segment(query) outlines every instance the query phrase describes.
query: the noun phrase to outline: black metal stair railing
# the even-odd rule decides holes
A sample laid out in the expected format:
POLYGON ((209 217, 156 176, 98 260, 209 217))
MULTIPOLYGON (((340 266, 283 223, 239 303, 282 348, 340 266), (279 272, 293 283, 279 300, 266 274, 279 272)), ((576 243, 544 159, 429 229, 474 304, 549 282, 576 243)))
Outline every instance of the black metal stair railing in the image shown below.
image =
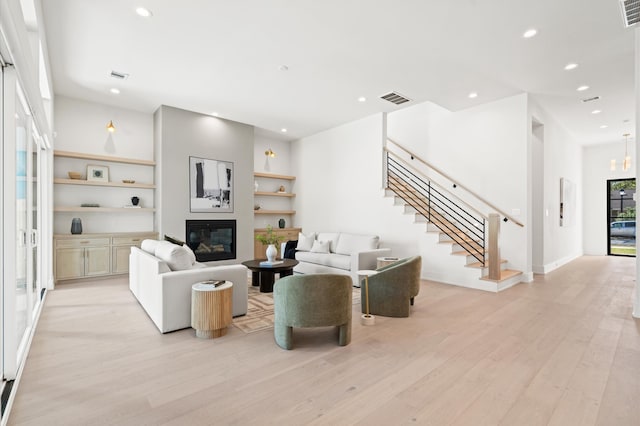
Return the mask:
POLYGON ((404 165, 402 159, 385 150, 386 154, 387 187, 398 197, 436 227, 458 245, 469 255, 475 258, 482 266, 486 265, 485 239, 487 222, 484 216, 470 212, 463 204, 464 203, 425 176, 420 175, 404 165))

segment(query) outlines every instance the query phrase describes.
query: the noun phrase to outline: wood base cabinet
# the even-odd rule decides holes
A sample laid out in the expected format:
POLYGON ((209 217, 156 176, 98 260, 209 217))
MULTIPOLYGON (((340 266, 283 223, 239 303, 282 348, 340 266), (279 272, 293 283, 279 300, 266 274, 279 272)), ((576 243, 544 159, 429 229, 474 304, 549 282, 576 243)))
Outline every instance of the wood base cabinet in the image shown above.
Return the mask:
POLYGON ((113 233, 107 234, 61 235, 54 235, 54 273, 56 281, 127 273, 129 268, 129 253, 132 246, 140 247, 142 240, 147 239, 157 239, 157 233, 113 233))
MULTIPOLYGON (((254 258, 257 259, 266 259, 266 252, 267 246, 256 240, 255 239, 256 235, 263 235, 267 232, 266 228, 256 228, 254 231, 254 258)), ((283 242, 290 241, 298 239, 298 234, 303 230, 300 228, 286 228, 278 229, 274 228, 273 230, 276 235, 283 237, 283 242)), ((276 248, 278 252, 277 258, 281 259, 283 255, 281 252, 280 254, 281 248, 279 243, 276 248)))

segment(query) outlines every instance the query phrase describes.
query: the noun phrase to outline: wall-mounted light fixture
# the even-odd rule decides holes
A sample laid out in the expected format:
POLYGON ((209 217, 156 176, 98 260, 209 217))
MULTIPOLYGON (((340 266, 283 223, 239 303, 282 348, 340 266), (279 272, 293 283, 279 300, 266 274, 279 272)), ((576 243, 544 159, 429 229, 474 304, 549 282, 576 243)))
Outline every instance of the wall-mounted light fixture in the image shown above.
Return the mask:
POLYGON ((265 156, 274 158, 276 155, 276 154, 270 147, 269 149, 265 151, 265 156))
POLYGON ((116 129, 112 121, 111 119, 106 127, 107 131, 111 133, 115 132, 116 129))

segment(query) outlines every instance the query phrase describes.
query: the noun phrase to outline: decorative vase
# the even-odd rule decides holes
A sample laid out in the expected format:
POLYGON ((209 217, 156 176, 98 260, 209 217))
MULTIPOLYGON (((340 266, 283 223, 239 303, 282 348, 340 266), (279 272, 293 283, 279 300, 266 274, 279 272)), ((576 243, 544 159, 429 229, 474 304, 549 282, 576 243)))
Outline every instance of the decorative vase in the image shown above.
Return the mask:
POLYGON ((278 225, 280 229, 286 228, 285 227, 285 221, 282 217, 280 220, 279 218, 278 225))
POLYGON ((72 219, 71 230, 71 234, 82 234, 82 223, 80 218, 74 218, 72 219))
POLYGON ((137 196, 135 196, 131 198, 131 201, 133 206, 137 206, 138 205, 140 200, 139 199, 137 196))
POLYGON ((269 244, 266 250, 266 252, 267 260, 270 262, 274 262, 276 258, 277 252, 277 250, 274 244, 269 244))
POLYGON ((257 192, 259 187, 259 185, 257 181, 254 181, 254 192, 257 192))

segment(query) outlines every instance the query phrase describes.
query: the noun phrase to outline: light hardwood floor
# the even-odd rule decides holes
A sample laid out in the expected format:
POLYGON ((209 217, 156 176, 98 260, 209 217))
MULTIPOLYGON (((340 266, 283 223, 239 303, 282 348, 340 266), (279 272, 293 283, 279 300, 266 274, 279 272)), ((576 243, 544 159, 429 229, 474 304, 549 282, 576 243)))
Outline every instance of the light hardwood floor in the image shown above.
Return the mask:
POLYGON ((495 294, 424 281, 410 318, 401 319, 378 317, 373 328, 359 325, 359 312, 354 308, 352 344, 339 348, 331 329, 294 329, 294 349, 286 352, 275 345, 271 330, 246 334, 232 326, 226 336, 212 340, 197 339, 191 329, 161 335, 129 292, 126 279, 113 279, 91 283, 62 285, 49 294, 9 419, 11 425, 266 425, 352 425, 640 425, 640 321, 631 317, 632 294, 635 281, 635 259, 612 257, 584 257, 532 282, 495 294))

